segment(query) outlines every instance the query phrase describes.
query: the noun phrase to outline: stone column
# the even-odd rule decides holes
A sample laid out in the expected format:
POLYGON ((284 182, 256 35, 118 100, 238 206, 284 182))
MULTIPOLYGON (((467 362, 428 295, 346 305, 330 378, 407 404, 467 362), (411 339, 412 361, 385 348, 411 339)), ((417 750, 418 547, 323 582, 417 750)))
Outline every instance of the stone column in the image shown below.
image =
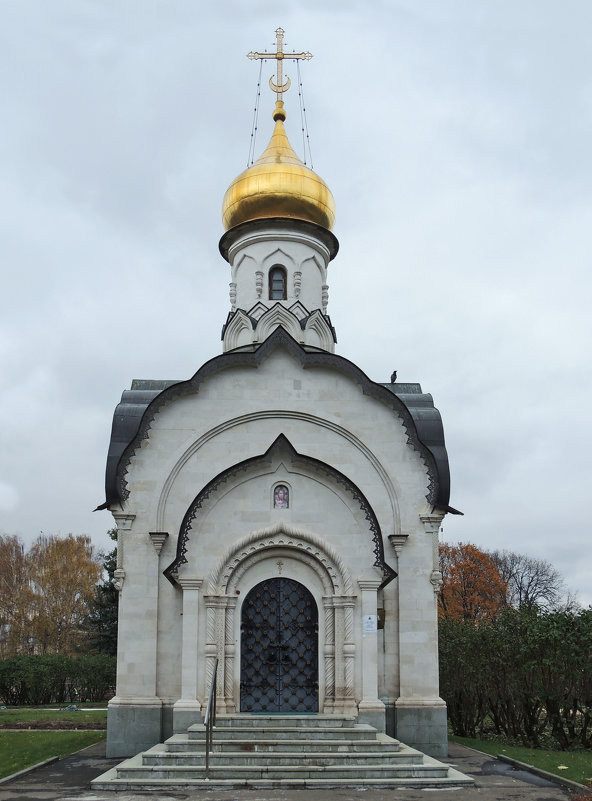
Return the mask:
POLYGON ((192 723, 201 722, 201 705, 197 697, 198 689, 199 660, 198 647, 198 633, 199 591, 204 580, 193 578, 181 578, 177 579, 183 590, 183 605, 181 672, 181 697, 173 706, 173 725, 175 733, 184 732, 192 723))
POLYGON ((409 541, 399 557, 400 617, 400 695, 395 704, 396 736, 405 743, 437 758, 445 757, 447 753, 446 705, 439 695, 437 595, 441 577, 438 562, 438 533, 444 514, 428 514, 420 517, 422 526, 409 537, 409 541))
POLYGON ((121 596, 125 595, 125 605, 120 602, 119 610, 117 675, 116 696, 109 701, 108 710, 107 754, 111 757, 130 756, 161 741, 162 701, 156 694, 158 589, 158 560, 145 532, 134 529, 135 514, 116 512, 114 516, 118 526, 118 564, 115 573, 116 586, 121 596))
POLYGON ((360 579, 358 583, 362 594, 361 600, 363 625, 362 644, 362 699, 358 705, 359 717, 360 722, 364 722, 376 727, 380 732, 385 730, 385 705, 378 697, 378 652, 377 617, 377 591, 381 583, 379 579, 371 579, 360 579))

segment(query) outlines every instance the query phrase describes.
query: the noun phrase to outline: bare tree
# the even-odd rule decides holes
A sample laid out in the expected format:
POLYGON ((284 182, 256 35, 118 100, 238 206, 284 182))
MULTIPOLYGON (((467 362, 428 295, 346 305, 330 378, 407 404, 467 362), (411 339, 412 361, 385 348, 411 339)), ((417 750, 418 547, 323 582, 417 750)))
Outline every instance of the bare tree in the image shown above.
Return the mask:
POLYGON ((565 583, 559 571, 548 561, 505 550, 501 551, 496 550, 487 552, 490 557, 497 567, 508 588, 507 602, 516 608, 531 607, 536 605, 544 609, 556 609, 561 606, 574 606, 575 600, 567 591, 565 583))

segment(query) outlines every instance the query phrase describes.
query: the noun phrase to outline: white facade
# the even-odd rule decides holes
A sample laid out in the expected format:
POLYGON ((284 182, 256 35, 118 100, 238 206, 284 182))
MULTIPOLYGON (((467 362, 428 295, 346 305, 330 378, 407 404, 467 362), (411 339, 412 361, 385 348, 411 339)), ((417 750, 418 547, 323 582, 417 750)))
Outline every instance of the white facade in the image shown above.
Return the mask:
POLYGON ((248 660, 242 619, 247 595, 276 576, 305 587, 313 597, 319 622, 314 634, 314 711, 352 714, 437 757, 446 754, 446 712, 438 693, 437 633, 438 529, 447 508, 447 465, 439 415, 418 385, 374 384, 353 364, 334 354, 334 333, 327 315, 327 269, 337 249, 335 237, 309 222, 273 220, 242 224, 222 238, 221 248, 231 267, 231 311, 224 330, 224 351, 185 382, 136 382, 116 410, 107 473, 107 502, 118 524, 119 643, 116 697, 109 704, 108 755, 129 756, 201 719, 216 657, 218 662, 218 713, 245 711, 244 666, 248 660), (272 269, 284 270, 283 298, 272 297, 272 269), (431 426, 428 447, 422 439, 428 417, 431 426))

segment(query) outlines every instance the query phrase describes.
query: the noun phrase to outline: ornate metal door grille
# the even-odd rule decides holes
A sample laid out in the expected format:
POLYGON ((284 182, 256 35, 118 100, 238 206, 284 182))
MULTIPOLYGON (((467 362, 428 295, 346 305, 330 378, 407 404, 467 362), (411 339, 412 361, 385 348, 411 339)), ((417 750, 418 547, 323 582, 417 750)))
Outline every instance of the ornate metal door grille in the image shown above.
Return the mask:
POLYGON ((241 695, 240 708, 242 712, 318 712, 318 613, 316 603, 310 592, 301 583, 285 578, 273 578, 256 585, 247 595, 242 606, 241 623, 241 695))

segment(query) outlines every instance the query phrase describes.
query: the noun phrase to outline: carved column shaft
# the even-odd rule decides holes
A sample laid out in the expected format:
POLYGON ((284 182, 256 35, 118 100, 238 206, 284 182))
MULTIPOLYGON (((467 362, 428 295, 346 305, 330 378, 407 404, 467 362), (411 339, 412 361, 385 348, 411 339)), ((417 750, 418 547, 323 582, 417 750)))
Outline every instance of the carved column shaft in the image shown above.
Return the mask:
POLYGON ((335 687, 334 692, 336 705, 342 704, 346 695, 345 688, 345 662, 344 647, 345 631, 344 610, 340 597, 334 597, 335 608, 334 613, 335 639, 335 687))
POLYGON ((226 683, 225 670, 226 666, 225 653, 226 616, 227 596, 210 595, 205 597, 207 609, 206 656, 206 681, 205 692, 208 693, 212 680, 216 658, 218 659, 217 678, 216 684, 217 710, 221 713, 225 712, 225 691, 226 683))
POLYGON ((344 652, 345 682, 344 688, 346 697, 352 701, 354 697, 354 681, 355 653, 354 630, 354 616, 355 598, 344 598, 344 644, 343 648, 344 652))
POLYGON ((325 619, 324 667, 325 671, 325 697, 324 706, 326 711, 333 711, 335 700, 335 630, 333 601, 333 597, 323 597, 323 604, 325 619))
POLYGON ((234 676, 235 654, 234 631, 234 617, 237 600, 237 597, 228 597, 227 601, 225 622, 224 671, 224 686, 226 713, 236 712, 236 702, 234 696, 234 676))
POLYGON ((215 661, 217 654, 216 631, 216 614, 217 610, 216 603, 216 596, 204 596, 204 600, 206 605, 206 621, 205 656, 205 678, 204 693, 208 692, 210 687, 213 675, 215 661))

